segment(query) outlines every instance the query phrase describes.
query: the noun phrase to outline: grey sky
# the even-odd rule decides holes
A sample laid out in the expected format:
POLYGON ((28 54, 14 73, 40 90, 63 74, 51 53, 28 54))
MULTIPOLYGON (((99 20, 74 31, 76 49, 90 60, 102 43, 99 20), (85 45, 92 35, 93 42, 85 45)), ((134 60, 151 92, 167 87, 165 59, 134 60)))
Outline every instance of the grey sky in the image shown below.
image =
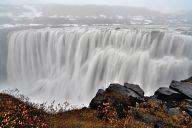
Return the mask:
POLYGON ((165 12, 169 12, 185 10, 192 10, 192 0, 0 0, 0 4, 46 4, 50 3, 65 4, 94 4, 111 5, 120 5, 129 6, 146 7, 152 9, 153 9, 165 12))

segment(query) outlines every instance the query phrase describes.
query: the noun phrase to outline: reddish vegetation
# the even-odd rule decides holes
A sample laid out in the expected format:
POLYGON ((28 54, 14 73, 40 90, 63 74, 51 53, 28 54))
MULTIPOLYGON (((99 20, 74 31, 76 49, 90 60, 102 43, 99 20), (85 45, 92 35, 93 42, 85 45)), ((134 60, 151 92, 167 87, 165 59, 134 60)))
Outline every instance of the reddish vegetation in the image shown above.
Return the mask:
POLYGON ((155 117, 156 122, 163 122, 164 127, 190 127, 192 126, 192 119, 187 113, 183 112, 178 116, 171 116, 165 113, 162 105, 155 102, 151 100, 147 100, 141 104, 137 104, 136 107, 129 107, 126 117, 119 119, 117 116, 117 112, 111 107, 109 103, 104 103, 102 107, 97 110, 93 110, 88 108, 84 108, 77 110, 68 111, 59 113, 50 113, 52 114, 46 112, 42 109, 38 109, 27 103, 21 101, 21 100, 17 99, 12 96, 5 94, 0 94, 0 127, 5 128, 9 127, 18 128, 26 127, 27 128, 29 127, 60 128, 112 128, 110 127, 117 128, 149 128, 155 126, 154 122, 149 122, 143 121, 137 117, 137 113, 136 115, 135 112, 139 113, 148 114, 155 117))
POLYGON ((159 104, 154 102, 155 101, 150 100, 146 100, 148 101, 140 104, 135 108, 134 107, 134 111, 142 112, 145 113, 149 113, 154 116, 160 121, 165 123, 166 124, 168 125, 166 126, 173 127, 190 127, 188 128, 192 127, 192 117, 191 117, 184 111, 183 110, 179 116, 172 116, 166 113, 163 108, 163 104, 159 104))
POLYGON ((12 96, 5 94, 0 94, 0 127, 23 127, 23 126, 27 127, 31 127, 36 126, 45 127, 47 126, 45 123, 44 116, 45 118, 47 114, 45 112, 28 105, 17 99, 12 96))

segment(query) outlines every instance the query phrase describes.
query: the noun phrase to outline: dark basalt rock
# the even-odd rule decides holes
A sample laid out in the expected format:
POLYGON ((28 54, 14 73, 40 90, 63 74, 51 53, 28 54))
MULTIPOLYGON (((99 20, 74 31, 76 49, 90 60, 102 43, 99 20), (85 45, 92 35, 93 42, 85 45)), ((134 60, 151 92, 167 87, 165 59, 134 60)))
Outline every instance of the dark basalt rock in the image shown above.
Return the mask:
POLYGON ((147 100, 151 100, 156 103, 158 104, 162 104, 162 100, 161 99, 157 99, 157 98, 154 94, 153 96, 147 97, 144 98, 147 100))
POLYGON ((169 88, 163 87, 161 88, 159 88, 155 93, 155 95, 157 99, 161 99, 163 101, 180 101, 185 99, 185 96, 182 94, 169 88))
POLYGON ((130 83, 125 83, 124 85, 126 88, 131 90, 138 94, 140 97, 144 97, 144 91, 138 86, 140 85, 128 84, 130 83))
POLYGON ((104 93, 105 91, 101 89, 99 89, 95 97, 96 98, 93 98, 89 106, 92 108, 97 109, 98 107, 99 106, 103 104, 103 101, 104 103, 107 99, 107 98, 104 93))
POLYGON ((117 30, 122 29, 120 27, 116 27, 118 28, 114 28, 117 30))
POLYGON ((132 112, 132 114, 136 120, 138 120, 142 122, 149 123, 154 123, 158 121, 157 117, 154 116, 148 113, 138 112, 132 112))
POLYGON ((192 83, 188 83, 175 81, 172 81, 171 86, 170 84, 170 88, 182 94, 191 99, 192 99, 192 83))
POLYGON ((185 100, 181 102, 179 107, 184 111, 187 112, 192 118, 192 100, 188 99, 185 100))
POLYGON ((181 115, 181 113, 179 109, 180 108, 169 108, 168 110, 168 114, 173 116, 177 116, 181 115))
POLYGON ((130 90, 132 89, 126 88, 126 87, 119 84, 111 84, 105 91, 103 90, 99 90, 96 95, 92 100, 89 106, 91 107, 89 108, 98 109, 104 103, 109 103, 114 107, 112 108, 117 108, 118 106, 122 106, 122 109, 126 109, 129 106, 135 106, 137 102, 138 103, 139 103, 143 101, 143 97, 142 97, 136 93, 137 92, 130 90))
POLYGON ((139 99, 143 98, 140 96, 134 91, 130 89, 126 88, 126 87, 119 84, 111 84, 106 90, 106 92, 116 95, 120 95, 120 96, 129 98, 130 97, 139 99))
POLYGON ((154 128, 163 128, 168 127, 168 125, 161 121, 158 121, 154 123, 154 128))
POLYGON ((185 106, 184 109, 185 113, 186 111, 192 118, 192 106, 185 106))
POLYGON ((151 123, 156 127, 160 127, 169 126, 169 124, 166 124, 160 120, 152 114, 150 112, 152 112, 151 107, 157 107, 162 114, 166 114, 171 117, 173 116, 177 116, 181 115, 182 111, 184 111, 189 114, 188 115, 192 116, 192 83, 184 82, 173 81, 170 85, 170 87, 169 88, 163 87, 158 89, 153 96, 148 97, 144 97, 144 91, 137 85, 126 83, 123 86, 119 84, 110 84, 110 85, 107 89, 103 90, 102 89, 98 90, 97 94, 96 95, 91 101, 89 106, 91 109, 95 109, 100 111, 102 116, 103 115, 107 114, 106 113, 102 113, 104 109, 108 108, 110 112, 116 112, 118 118, 125 118, 128 114, 133 116, 136 120, 141 121, 147 123, 151 123), (148 113, 145 113, 141 110, 144 108, 149 111, 148 113), (142 108, 142 109, 132 109, 137 106, 142 108), (139 104, 142 103, 144 104, 139 104))
POLYGON ((192 83, 192 77, 189 78, 185 80, 180 81, 182 82, 187 82, 192 83))

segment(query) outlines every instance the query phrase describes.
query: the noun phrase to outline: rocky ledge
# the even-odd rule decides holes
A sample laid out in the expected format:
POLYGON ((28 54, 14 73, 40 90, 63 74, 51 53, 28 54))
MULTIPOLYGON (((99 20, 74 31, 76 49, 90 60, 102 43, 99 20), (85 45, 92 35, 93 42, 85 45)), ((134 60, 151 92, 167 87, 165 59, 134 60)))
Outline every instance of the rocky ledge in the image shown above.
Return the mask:
POLYGON ((12 127, 17 128, 29 128, 33 127, 52 128, 113 128, 179 128, 192 128, 192 99, 191 95, 192 89, 192 78, 182 81, 172 81, 169 88, 160 88, 155 92, 153 96, 148 97, 144 96, 144 91, 137 85, 126 83, 124 85, 116 84, 112 84, 105 90, 100 89, 97 94, 92 100, 89 108, 85 108, 68 111, 66 108, 65 104, 60 106, 61 107, 58 112, 54 110, 53 106, 48 106, 48 111, 43 104, 38 105, 25 101, 25 97, 21 95, 20 98, 16 98, 8 94, 0 93, 0 128, 8 128, 12 127))
POLYGON ((192 77, 188 79, 181 81, 172 81, 168 88, 164 87, 160 88, 155 92, 153 96, 147 97, 144 96, 144 91, 137 85, 126 83, 124 85, 116 84, 112 84, 105 90, 100 89, 97 93, 95 97, 91 101, 89 107, 92 109, 100 111, 99 118, 109 120, 113 120, 116 118, 120 119, 129 117, 130 116, 137 120, 151 125, 158 128, 169 127, 192 127, 192 77))

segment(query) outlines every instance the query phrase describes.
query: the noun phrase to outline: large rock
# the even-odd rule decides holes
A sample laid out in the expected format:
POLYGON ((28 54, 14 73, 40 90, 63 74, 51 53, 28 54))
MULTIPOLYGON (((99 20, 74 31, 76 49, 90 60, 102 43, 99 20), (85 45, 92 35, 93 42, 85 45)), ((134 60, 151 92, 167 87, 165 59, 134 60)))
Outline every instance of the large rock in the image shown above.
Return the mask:
POLYGON ((182 110, 186 112, 192 117, 192 100, 188 99, 187 99, 183 101, 179 104, 179 105, 181 109, 182 110))
POLYGON ((171 86, 170 84, 170 88, 182 94, 191 99, 192 99, 192 84, 190 83, 180 82, 176 81, 172 81, 171 86))
POLYGON ((185 80, 180 81, 182 82, 187 82, 192 83, 192 77, 189 78, 185 80))
POLYGON ((163 128, 168 127, 168 125, 161 121, 158 121, 154 123, 154 128, 163 128))
POLYGON ((138 94, 140 97, 144 97, 144 91, 138 86, 140 85, 128 84, 130 83, 125 83, 124 85, 126 88, 131 90, 138 94))
POLYGON ((130 89, 126 87, 119 84, 111 84, 105 91, 103 90, 99 90, 96 95, 91 101, 90 105, 90 108, 97 109, 103 105, 103 103, 109 103, 115 108, 120 105, 125 109, 129 106, 135 106, 137 102, 138 103, 143 101, 143 97, 137 94, 140 92, 136 93, 136 91, 132 91, 135 89, 133 88, 130 89))
POLYGON ((136 120, 138 120, 142 122, 149 123, 154 123, 158 121, 158 118, 153 115, 152 115, 148 113, 139 112, 135 111, 136 112, 132 112, 132 114, 136 120))
POLYGON ((104 103, 107 99, 107 97, 105 95, 105 91, 101 89, 99 89, 95 97, 96 98, 93 98, 89 106, 92 108, 97 109, 98 107, 99 106, 103 104, 103 101, 104 103))
POLYGON ((112 84, 106 89, 106 93, 107 92, 113 95, 113 96, 117 96, 129 98, 129 97, 141 99, 141 97, 134 91, 128 88, 126 88, 126 87, 119 84, 112 84))
POLYGON ((181 115, 181 113, 178 107, 174 108, 169 108, 167 112, 169 115, 173 116, 177 116, 181 115))
POLYGON ((185 97, 183 94, 182 94, 169 88, 163 87, 162 87, 158 89, 155 93, 156 98, 161 99, 163 101, 180 101, 186 98, 185 97))
POLYGON ((187 113, 192 117, 192 106, 190 105, 185 105, 181 106, 182 109, 183 110, 187 113))

